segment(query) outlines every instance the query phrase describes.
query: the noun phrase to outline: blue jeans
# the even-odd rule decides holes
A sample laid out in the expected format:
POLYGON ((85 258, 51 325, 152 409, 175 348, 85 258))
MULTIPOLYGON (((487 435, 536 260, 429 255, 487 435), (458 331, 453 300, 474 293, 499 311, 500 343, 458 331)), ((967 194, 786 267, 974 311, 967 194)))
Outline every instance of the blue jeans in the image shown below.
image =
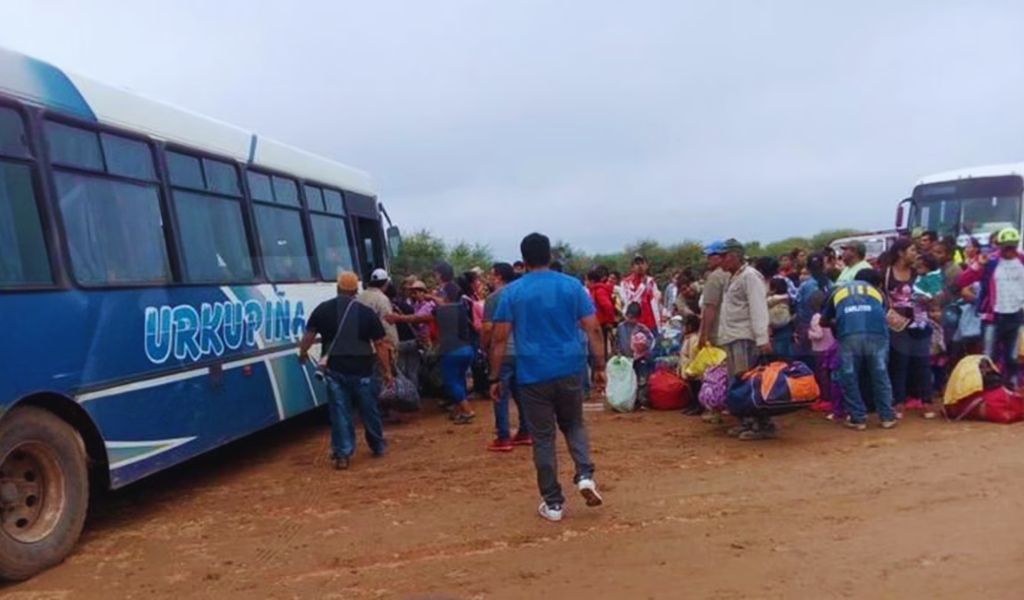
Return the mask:
POLYGON ((843 392, 844 400, 852 421, 860 423, 866 420, 867 412, 859 384, 859 374, 866 370, 872 389, 872 393, 879 415, 883 421, 895 420, 895 412, 893 408, 893 392, 888 370, 889 338, 884 335, 857 334, 842 338, 839 343, 839 377, 843 392))
POLYGON ((500 440, 511 440, 510 423, 510 411, 509 402, 510 398, 515 402, 519 417, 519 424, 517 435, 522 436, 528 435, 525 415, 515 379, 515 365, 513 360, 507 360, 502 363, 499 375, 501 391, 500 396, 495 401, 494 407, 496 431, 496 437, 500 440))
POLYGON ((441 368, 444 384, 454 403, 458 404, 466 400, 467 396, 466 383, 467 372, 472 364, 475 356, 475 351, 472 346, 467 345, 453 351, 443 354, 441 360, 441 368))
POLYGON ((993 322, 984 324, 984 350, 986 355, 998 364, 1003 373, 1005 381, 1009 384, 1013 384, 1018 371, 1016 348, 1018 333, 1023 321, 1021 312, 1010 314, 995 314, 993 322))
POLYGON ((367 445, 374 454, 383 454, 385 447, 382 423, 377 404, 372 377, 361 377, 331 373, 325 376, 331 425, 331 444, 335 457, 349 457, 355 452, 355 431, 352 417, 353 409, 357 409, 363 423, 367 445))

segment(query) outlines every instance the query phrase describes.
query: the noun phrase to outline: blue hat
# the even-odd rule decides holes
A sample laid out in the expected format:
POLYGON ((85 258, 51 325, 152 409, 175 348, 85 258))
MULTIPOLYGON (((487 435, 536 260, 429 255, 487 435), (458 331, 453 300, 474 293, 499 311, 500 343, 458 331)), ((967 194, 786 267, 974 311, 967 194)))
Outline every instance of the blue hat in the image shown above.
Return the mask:
POLYGON ((710 242, 704 246, 703 251, 705 255, 709 255, 723 254, 726 250, 724 241, 719 240, 714 241, 710 242))

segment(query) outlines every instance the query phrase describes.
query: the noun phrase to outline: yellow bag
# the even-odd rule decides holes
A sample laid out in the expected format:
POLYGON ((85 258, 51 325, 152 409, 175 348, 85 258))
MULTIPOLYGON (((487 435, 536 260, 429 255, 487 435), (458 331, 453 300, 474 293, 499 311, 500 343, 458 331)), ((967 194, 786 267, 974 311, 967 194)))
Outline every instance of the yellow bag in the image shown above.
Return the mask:
POLYGON ((724 350, 711 346, 706 346, 700 349, 692 361, 686 366, 685 373, 685 377, 693 379, 697 379, 701 378, 707 369, 725 362, 727 355, 724 350))

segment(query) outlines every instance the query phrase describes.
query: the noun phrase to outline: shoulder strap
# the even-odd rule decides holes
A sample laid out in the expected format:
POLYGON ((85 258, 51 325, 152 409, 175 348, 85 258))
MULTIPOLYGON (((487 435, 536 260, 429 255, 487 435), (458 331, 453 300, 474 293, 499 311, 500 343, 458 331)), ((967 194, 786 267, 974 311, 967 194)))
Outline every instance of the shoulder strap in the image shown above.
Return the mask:
MULTIPOLYGON (((350 300, 340 320, 334 337, 327 351, 324 355, 324 359, 330 356, 334 348, 341 336, 343 326, 352 307, 356 302, 354 299, 350 300)), ((341 300, 339 296, 338 303, 340 304, 341 300)))

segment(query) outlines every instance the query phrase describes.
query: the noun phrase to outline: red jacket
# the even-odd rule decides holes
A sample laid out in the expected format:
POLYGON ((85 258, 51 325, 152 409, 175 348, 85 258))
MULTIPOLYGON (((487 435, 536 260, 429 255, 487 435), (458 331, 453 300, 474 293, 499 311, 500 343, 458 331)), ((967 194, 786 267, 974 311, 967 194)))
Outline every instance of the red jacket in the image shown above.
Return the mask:
POLYGON ((602 325, 614 325, 617 321, 615 312, 615 308, 613 298, 613 287, 611 283, 605 282, 599 283, 589 283, 588 288, 595 305, 597 321, 602 325))
POLYGON ((641 313, 638 320, 652 331, 656 331, 658 327, 658 317, 660 294, 655 280, 649 276, 641 278, 635 274, 631 274, 622 280, 622 294, 626 310, 632 302, 636 302, 640 305, 641 313))

